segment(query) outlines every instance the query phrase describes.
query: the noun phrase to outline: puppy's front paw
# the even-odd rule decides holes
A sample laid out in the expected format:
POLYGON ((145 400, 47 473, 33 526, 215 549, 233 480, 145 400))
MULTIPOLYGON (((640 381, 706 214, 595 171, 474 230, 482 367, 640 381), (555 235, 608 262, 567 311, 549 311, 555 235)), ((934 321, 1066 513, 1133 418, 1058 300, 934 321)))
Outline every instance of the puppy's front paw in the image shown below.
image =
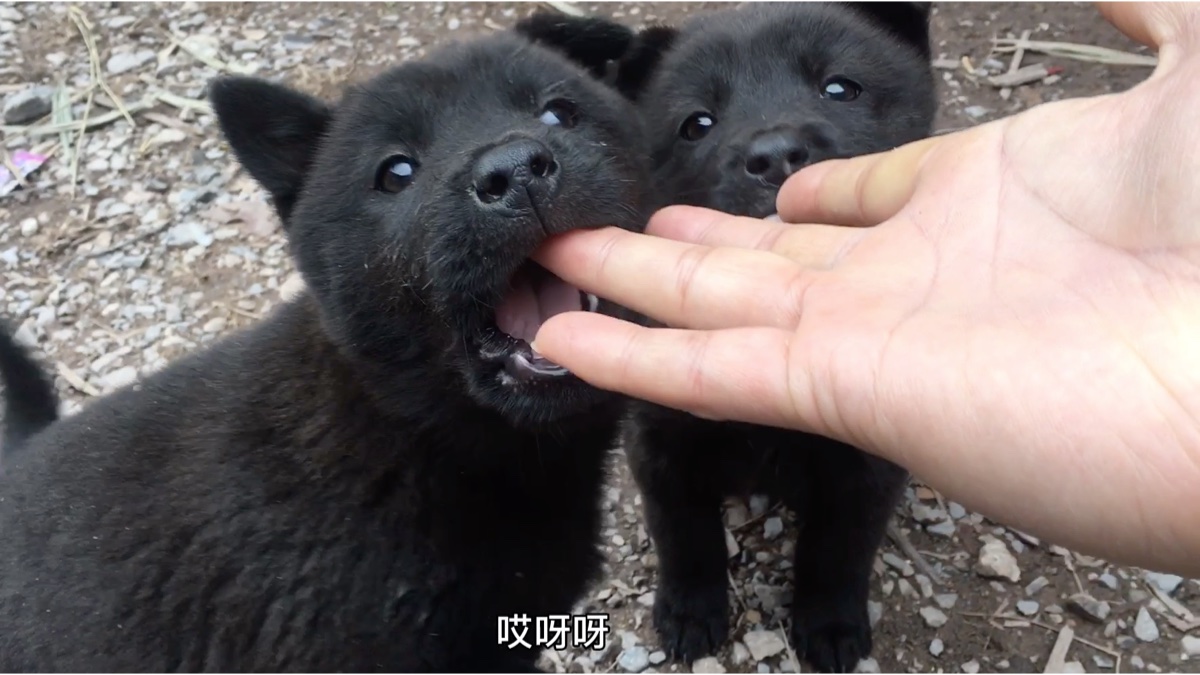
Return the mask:
POLYGON ((654 604, 654 623, 662 642, 662 646, 673 658, 689 663, 714 653, 723 645, 728 636, 728 597, 724 584, 695 591, 669 591, 660 588, 654 604))
POLYGON ((854 671, 860 660, 869 656, 872 648, 871 628, 865 606, 860 608, 857 604, 843 600, 804 606, 802 602, 792 609, 792 641, 797 654, 820 672, 850 673, 854 671))

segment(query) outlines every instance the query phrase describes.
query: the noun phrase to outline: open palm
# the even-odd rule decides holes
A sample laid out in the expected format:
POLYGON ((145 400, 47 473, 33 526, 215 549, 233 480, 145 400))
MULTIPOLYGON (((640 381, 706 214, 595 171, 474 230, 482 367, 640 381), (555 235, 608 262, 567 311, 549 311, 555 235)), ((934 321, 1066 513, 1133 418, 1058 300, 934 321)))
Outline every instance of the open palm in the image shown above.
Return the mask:
POLYGON ((1161 40, 1160 67, 1149 80, 1126 93, 1043 105, 1012 118, 871 157, 821 164, 794 176, 779 195, 780 217, 789 224, 739 218, 701 209, 673 207, 654 216, 647 237, 614 230, 576 233, 543 252, 544 263, 572 282, 676 328, 649 330, 596 315, 566 314, 546 323, 535 342, 539 351, 595 384, 704 415, 794 427, 832 436, 892 459, 967 505, 1063 544, 1140 563, 1198 571, 1200 470, 1200 250, 1200 129, 1192 120, 1200 105, 1200 53, 1180 47, 1200 38, 1200 13, 1182 7, 1176 40, 1161 40))

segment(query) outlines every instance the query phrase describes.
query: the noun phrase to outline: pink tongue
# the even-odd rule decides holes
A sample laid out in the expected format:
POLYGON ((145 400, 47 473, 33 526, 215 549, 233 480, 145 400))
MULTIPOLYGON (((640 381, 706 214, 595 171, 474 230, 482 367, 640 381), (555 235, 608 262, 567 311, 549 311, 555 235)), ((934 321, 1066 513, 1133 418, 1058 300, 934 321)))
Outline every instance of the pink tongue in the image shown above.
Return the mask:
POLYGON ((533 340, 542 323, 558 313, 582 309, 580 291, 540 267, 527 266, 520 269, 511 281, 511 287, 496 310, 497 327, 509 336, 528 342, 533 340))

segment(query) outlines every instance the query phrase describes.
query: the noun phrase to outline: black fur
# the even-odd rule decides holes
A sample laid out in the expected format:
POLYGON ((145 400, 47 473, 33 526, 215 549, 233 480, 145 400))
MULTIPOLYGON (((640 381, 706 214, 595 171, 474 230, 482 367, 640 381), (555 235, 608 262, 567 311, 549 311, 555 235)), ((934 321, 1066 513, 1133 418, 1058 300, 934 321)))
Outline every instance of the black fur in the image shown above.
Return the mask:
POLYGON ((646 174, 636 116, 625 100, 564 57, 510 33, 444 48, 424 61, 404 64, 355 89, 334 107, 274 84, 238 78, 214 82, 210 94, 221 127, 241 162, 273 195, 309 291, 261 322, 91 405, 35 435, 10 468, 0 508, 0 671, 390 671, 530 671, 538 654, 497 644, 497 616, 567 614, 598 571, 599 493, 623 402, 574 378, 515 380, 479 349, 493 306, 514 271, 549 233, 608 224, 640 229, 646 174), (482 158, 536 142, 555 157, 541 188, 486 207, 471 188, 482 158), (411 185, 392 194, 375 189, 380 163, 401 152, 417 165, 411 185), (578 108, 573 127, 545 124, 545 105, 564 98, 578 108))
POLYGON ((59 402, 53 383, 30 356, 11 336, 3 322, 0 322, 0 381, 4 383, 5 398, 4 430, 3 441, 0 445, 0 461, 8 458, 32 436, 57 420, 59 402))
MULTIPOLYGON (((785 177, 802 166, 822 160, 885 150, 927 136, 936 106, 929 62, 928 3, 747 3, 741 7, 696 15, 678 27, 652 26, 636 36, 620 61, 615 86, 637 101, 649 133, 658 206, 686 203, 757 218, 774 214, 776 194, 785 177), (830 76, 842 76, 861 86, 862 94, 849 102, 821 97, 830 76), (697 111, 716 119, 707 135, 693 141, 681 137, 681 126, 697 111), (751 171, 756 143, 767 158, 751 171)), ((731 495, 763 491, 780 499, 797 514, 801 535, 796 550, 791 635, 796 652, 821 671, 848 671, 870 653, 872 641, 866 610, 871 563, 907 477, 900 467, 840 443, 816 436, 743 424, 710 422, 644 402, 635 404, 623 438, 633 473, 644 495, 648 528, 661 560, 653 619, 666 649, 688 662, 718 650, 728 637, 727 559, 721 520, 722 500, 731 495)))

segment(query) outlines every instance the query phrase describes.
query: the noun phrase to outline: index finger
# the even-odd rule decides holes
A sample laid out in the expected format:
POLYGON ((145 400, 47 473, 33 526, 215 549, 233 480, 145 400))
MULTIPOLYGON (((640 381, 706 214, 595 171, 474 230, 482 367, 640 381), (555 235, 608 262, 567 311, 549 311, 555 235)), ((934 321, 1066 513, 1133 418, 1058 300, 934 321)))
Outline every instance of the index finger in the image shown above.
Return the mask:
POLYGON ((786 222, 807 222, 860 227, 876 225, 895 215, 912 197, 920 169, 931 152, 956 133, 913 142, 890 151, 847 159, 827 160, 805 168, 793 175, 784 183, 777 197, 777 209, 780 217, 786 222))

